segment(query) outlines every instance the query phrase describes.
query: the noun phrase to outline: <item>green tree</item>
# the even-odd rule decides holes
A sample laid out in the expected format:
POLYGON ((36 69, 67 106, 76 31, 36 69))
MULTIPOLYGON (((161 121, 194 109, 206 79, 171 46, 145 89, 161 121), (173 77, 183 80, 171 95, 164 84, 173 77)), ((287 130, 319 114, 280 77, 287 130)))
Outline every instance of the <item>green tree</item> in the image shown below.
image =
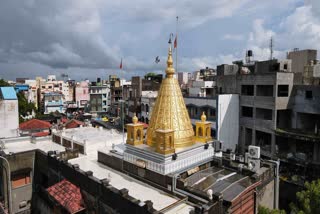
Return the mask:
POLYGON ((0 79, 0 87, 6 86, 10 86, 10 84, 4 80, 2 79, 0 79))
POLYGON ((17 93, 18 102, 19 112, 19 121, 20 123, 24 121, 21 115, 23 116, 27 116, 29 112, 30 115, 31 114, 33 110, 34 112, 36 111, 36 107, 35 107, 34 103, 32 103, 28 102, 28 101, 23 93, 19 92, 21 93, 17 93))
POLYGON ((316 214, 320 213, 320 179, 319 179, 315 181, 310 182, 312 183, 306 182, 305 185, 305 190, 296 193, 297 200, 297 204, 291 203, 290 206, 292 212, 296 214, 316 214))
MULTIPOLYGON (((18 102, 19 114, 19 121, 20 123, 24 121, 24 119, 20 115, 25 116, 29 113, 30 115, 32 112, 32 110, 36 111, 36 107, 35 107, 34 103, 29 103, 24 94, 20 92, 21 93, 17 93, 18 102)), ((2 79, 0 79, 0 87, 12 86, 9 83, 2 79)))
POLYGON ((258 214, 286 214, 285 210, 275 210, 271 209, 261 206, 259 206, 258 209, 258 214))

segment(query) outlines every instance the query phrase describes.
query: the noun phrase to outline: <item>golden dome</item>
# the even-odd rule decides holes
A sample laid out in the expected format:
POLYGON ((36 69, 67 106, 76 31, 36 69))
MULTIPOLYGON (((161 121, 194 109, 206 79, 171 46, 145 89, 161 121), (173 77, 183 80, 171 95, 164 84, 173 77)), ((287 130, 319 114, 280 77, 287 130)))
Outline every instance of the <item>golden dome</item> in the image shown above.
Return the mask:
POLYGON ((138 120, 137 116, 136 118, 136 113, 134 113, 134 116, 132 118, 132 122, 133 124, 137 124, 138 120))
POLYGON ((205 114, 205 112, 203 112, 201 116, 201 121, 204 122, 205 122, 207 118, 205 114))
POLYGON ((170 43, 168 54, 166 73, 166 78, 162 81, 155 104, 152 111, 152 115, 147 131, 147 145, 155 147, 156 145, 156 130, 174 130, 174 148, 181 148, 193 145, 194 143, 194 133, 193 129, 186 106, 177 79, 173 77, 175 70, 173 67, 171 44, 170 43))

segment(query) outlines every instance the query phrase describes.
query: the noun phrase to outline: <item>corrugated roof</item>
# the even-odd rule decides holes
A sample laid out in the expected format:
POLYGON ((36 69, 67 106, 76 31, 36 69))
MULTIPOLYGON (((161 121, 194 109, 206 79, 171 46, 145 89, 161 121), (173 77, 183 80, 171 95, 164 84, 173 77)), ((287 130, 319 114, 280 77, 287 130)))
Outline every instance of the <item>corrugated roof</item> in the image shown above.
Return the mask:
POLYGON ((17 100, 17 97, 16 92, 14 88, 15 87, 0 87, 0 97, 5 100, 17 100))

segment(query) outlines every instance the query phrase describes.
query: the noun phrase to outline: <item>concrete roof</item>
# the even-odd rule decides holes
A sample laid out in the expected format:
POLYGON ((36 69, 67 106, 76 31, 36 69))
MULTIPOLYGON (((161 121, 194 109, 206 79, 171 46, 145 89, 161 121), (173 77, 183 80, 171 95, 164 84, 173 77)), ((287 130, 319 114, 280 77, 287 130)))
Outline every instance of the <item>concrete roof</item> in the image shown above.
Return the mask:
POLYGON ((65 151, 65 147, 62 146, 52 142, 51 137, 51 136, 47 137, 40 137, 36 138, 36 143, 31 143, 31 137, 21 137, 13 138, 1 139, 2 142, 4 142, 4 147, 3 151, 7 154, 12 153, 17 153, 35 150, 39 149, 40 150, 44 152, 53 151, 57 151, 61 152, 65 151))
MULTIPOLYGON (((129 192, 129 195, 142 201, 151 200, 155 209, 160 210, 178 201, 179 199, 169 194, 140 181, 120 172, 112 169, 102 164, 97 161, 97 155, 98 151, 108 153, 113 149, 113 143, 116 150, 118 150, 121 154, 124 147, 122 133, 115 130, 100 129, 91 127, 81 127, 83 128, 70 129, 64 130, 64 136, 69 137, 74 136, 74 141, 85 139, 87 144, 86 155, 82 155, 77 158, 71 159, 68 162, 72 164, 78 164, 80 169, 87 171, 92 171, 94 176, 99 179, 109 178, 111 185, 118 189, 126 188, 129 192)), ((176 212, 172 209, 167 212, 171 213, 189 213, 189 211, 192 207, 183 202, 182 205, 179 205, 180 212, 176 212)), ((126 142, 126 135, 124 139, 126 142)))
MULTIPOLYGON (((180 200, 174 196, 167 193, 131 177, 118 171, 112 169, 102 164, 97 161, 97 155, 98 151, 108 153, 115 147, 119 152, 121 154, 125 144, 122 144, 122 134, 114 130, 101 129, 90 127, 79 128, 63 130, 63 137, 71 138, 73 135, 74 141, 78 141, 82 142, 85 138, 87 144, 86 155, 81 155, 77 158, 68 160, 69 163, 74 164, 78 164, 80 168, 85 171, 92 171, 94 176, 99 179, 109 178, 111 185, 118 189, 126 188, 129 192, 129 195, 141 201, 151 200, 153 202, 153 206, 157 211, 165 208, 180 200)), ((42 137, 36 138, 36 144, 31 143, 31 137, 20 137, 18 138, 14 138, 2 139, 5 145, 4 152, 7 154, 11 153, 16 153, 35 150, 38 149, 44 152, 53 151, 65 151, 64 147, 51 141, 51 137, 42 137)), ((165 213, 188 213, 193 207, 184 202, 164 212, 165 213)))

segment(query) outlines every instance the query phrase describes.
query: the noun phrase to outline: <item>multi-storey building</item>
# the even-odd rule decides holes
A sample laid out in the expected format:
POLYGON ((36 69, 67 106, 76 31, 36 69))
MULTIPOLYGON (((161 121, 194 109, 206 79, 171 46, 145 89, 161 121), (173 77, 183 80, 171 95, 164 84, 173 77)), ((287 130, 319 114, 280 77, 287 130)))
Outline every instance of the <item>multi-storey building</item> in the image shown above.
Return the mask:
POLYGON ((141 100, 141 121, 146 123, 147 124, 148 124, 151 118, 152 108, 154 104, 158 94, 158 91, 142 91, 141 100))
POLYGON ((144 119, 145 122, 145 118, 146 117, 142 118, 142 112, 141 99, 142 93, 147 93, 153 91, 152 93, 159 90, 161 81, 162 81, 162 75, 154 75, 150 76, 146 75, 144 79, 143 78, 138 76, 132 77, 131 83, 131 87, 129 92, 128 107, 128 114, 127 121, 131 120, 134 114, 136 114, 138 118, 143 119, 144 119))
POLYGON ((44 113, 44 114, 48 114, 58 111, 56 112, 62 113, 65 111, 64 104, 64 102, 63 95, 59 93, 55 92, 48 92, 43 95, 44 113))
POLYGON ((75 90, 75 101, 78 109, 83 109, 87 106, 89 101, 90 101, 89 86, 89 82, 87 81, 82 81, 79 83, 77 83, 75 90))
POLYGON ((291 71, 291 61, 289 60, 280 61, 276 60, 270 60, 268 61, 256 62, 254 72, 245 69, 245 65, 240 68, 239 72, 235 73, 235 69, 231 69, 227 66, 219 67, 218 71, 217 82, 218 91, 222 94, 227 93, 236 93, 240 95, 240 135, 239 146, 242 152, 249 145, 257 145, 261 146, 263 154, 268 155, 274 155, 276 147, 275 133, 277 117, 277 112, 287 109, 292 89, 294 75, 291 71), (225 67, 228 70, 224 71, 225 67))
POLYGON ((19 132, 18 127, 19 129, 19 122, 18 103, 17 96, 15 91, 13 87, 0 87, 0 138, 17 137, 19 132))
POLYGON ((103 115, 107 113, 109 111, 110 105, 110 85, 98 85, 95 83, 94 83, 90 86, 89 90, 90 96, 90 105, 91 113, 95 116, 103 115))

